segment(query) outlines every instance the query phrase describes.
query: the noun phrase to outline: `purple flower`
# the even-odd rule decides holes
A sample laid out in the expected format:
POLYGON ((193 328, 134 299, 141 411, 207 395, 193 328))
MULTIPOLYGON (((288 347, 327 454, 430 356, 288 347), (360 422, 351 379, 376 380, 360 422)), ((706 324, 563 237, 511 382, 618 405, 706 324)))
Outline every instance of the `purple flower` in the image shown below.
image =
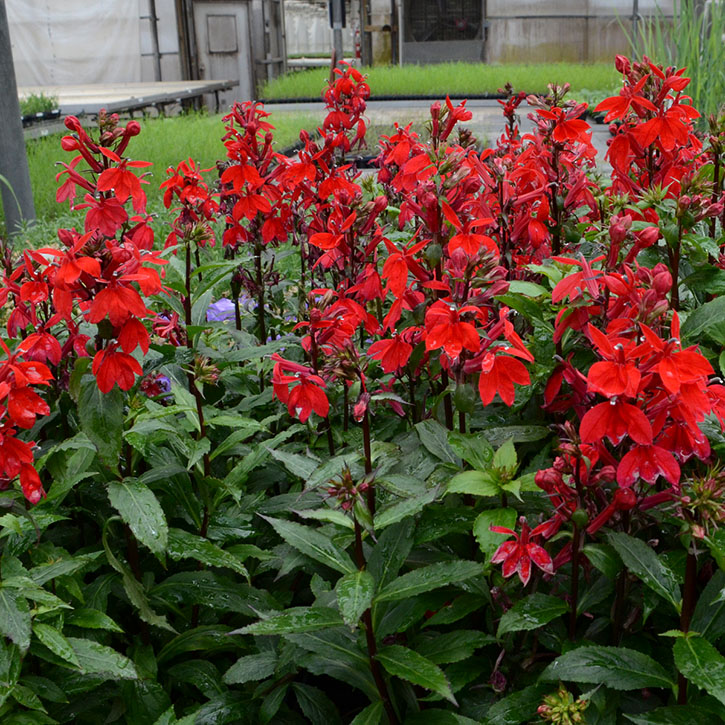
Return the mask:
POLYGON ((208 322, 223 322, 229 320, 233 320, 235 317, 235 305, 233 301, 227 298, 221 298, 216 302, 211 304, 208 308, 206 314, 206 318, 208 322))

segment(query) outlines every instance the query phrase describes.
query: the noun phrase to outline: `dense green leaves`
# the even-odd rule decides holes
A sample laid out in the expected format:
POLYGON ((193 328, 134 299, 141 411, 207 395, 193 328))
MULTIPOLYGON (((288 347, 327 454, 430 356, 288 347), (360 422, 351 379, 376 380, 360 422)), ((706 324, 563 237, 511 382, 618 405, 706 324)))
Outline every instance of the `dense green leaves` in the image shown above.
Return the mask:
POLYGON ((299 607, 288 609, 282 613, 273 615, 268 618, 240 629, 237 633, 261 635, 272 635, 307 632, 311 632, 336 626, 343 624, 343 620, 336 610, 324 607, 299 607))

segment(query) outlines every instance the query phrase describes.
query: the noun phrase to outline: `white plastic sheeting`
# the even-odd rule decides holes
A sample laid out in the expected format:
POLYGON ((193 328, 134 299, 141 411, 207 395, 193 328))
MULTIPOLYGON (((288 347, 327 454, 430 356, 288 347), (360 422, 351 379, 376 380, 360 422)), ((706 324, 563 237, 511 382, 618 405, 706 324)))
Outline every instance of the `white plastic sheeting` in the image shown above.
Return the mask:
POLYGON ((34 86, 113 82, 132 82, 141 80, 141 66, 139 0, 6 0, 15 71, 18 85, 34 86))

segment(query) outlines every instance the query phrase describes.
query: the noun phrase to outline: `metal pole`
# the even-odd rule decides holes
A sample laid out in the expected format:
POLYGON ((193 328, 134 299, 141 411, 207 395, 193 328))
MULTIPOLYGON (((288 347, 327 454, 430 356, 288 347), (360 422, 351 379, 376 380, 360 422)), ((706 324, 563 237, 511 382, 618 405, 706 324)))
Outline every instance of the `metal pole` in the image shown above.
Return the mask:
POLYGON ((0 97, 4 98, 0 106, 0 172, 11 188, 0 179, 7 232, 15 232, 23 219, 30 220, 36 219, 26 153, 11 46, 5 0, 0 0, 0 97))
POLYGON ((639 46, 638 31, 639 9, 639 0, 633 0, 632 13, 632 35, 634 55, 636 61, 638 58, 637 50, 639 46))
POLYGON ((344 58, 343 53, 343 48, 342 23, 343 13, 342 4, 343 0, 332 0, 332 14, 333 36, 333 46, 335 54, 336 63, 339 63, 344 58))
POLYGON ((161 56, 159 47, 158 26, 158 20, 156 10, 156 5, 155 0, 148 0, 149 16, 151 34, 152 50, 154 58, 154 69, 155 81, 162 81, 161 64, 161 56))

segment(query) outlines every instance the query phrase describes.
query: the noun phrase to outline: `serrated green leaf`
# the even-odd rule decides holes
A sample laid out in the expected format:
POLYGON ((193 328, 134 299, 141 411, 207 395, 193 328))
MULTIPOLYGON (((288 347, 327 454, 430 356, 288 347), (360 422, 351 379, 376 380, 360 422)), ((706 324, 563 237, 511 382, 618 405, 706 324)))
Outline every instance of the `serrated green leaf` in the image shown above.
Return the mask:
POLYGON ((465 471, 455 475, 450 481, 447 488, 447 493, 455 493, 482 496, 496 496, 500 494, 500 486, 498 481, 490 472, 475 470, 465 471))
POLYGON ((492 466, 497 469, 513 475, 518 465, 518 461, 513 439, 512 437, 497 449, 493 457, 492 466))
POLYGON ((264 653, 244 656, 238 659, 225 673, 222 680, 227 684, 242 684, 252 681, 259 681, 267 678, 274 674, 277 662, 277 655, 273 652, 262 652, 264 653))
POLYGON ((514 443, 535 442, 547 437, 550 433, 549 429, 544 426, 530 425, 516 425, 512 426, 505 426, 494 428, 488 428, 483 432, 486 437, 492 446, 500 446, 510 439, 514 443))
POLYGON ((675 664, 678 670, 692 683, 717 699, 721 703, 725 704, 725 660, 715 647, 702 637, 694 636, 678 638, 675 642, 673 649, 675 664))
POLYGON ((341 577, 338 581, 335 588, 339 610, 346 624, 354 629, 357 625, 364 611, 370 608, 375 590, 375 582, 371 574, 364 569, 341 577))
POLYGON ((500 620, 497 635, 498 639, 508 632, 524 631, 537 629, 565 613, 568 609, 567 605, 559 598, 539 593, 534 593, 523 598, 503 614, 500 620))
POLYGON ((460 461, 448 442, 448 431, 441 424, 434 420, 429 419, 420 422, 415 425, 419 438, 424 447, 435 457, 444 462, 460 465, 460 461))
POLYGON ((396 601, 412 597, 452 583, 457 583, 483 574, 483 566, 477 562, 456 560, 451 561, 435 563, 407 573, 394 580, 382 589, 375 598, 376 603, 387 601, 396 601))
POLYGON ((109 392, 105 394, 99 390, 95 377, 88 375, 84 375, 81 382, 78 400, 78 413, 82 430, 97 448, 100 460, 112 469, 117 470, 121 451, 124 414, 124 393, 116 386, 109 392))
POLYGON ((49 625, 39 622, 34 622, 33 627, 33 631, 41 643, 57 656, 76 667, 80 668, 80 664, 73 648, 68 640, 60 631, 49 625))
MULTIPOLYGON (((19 683, 13 688, 11 695, 16 702, 26 708, 36 711, 46 713, 47 711, 38 697, 31 689, 19 683)), ((22 713, 29 716, 29 721, 36 722, 40 720, 36 717, 37 713, 22 713)), ((5 722, 9 722, 7 719, 5 722)))
POLYGON ((66 624, 89 629, 99 629, 122 633, 123 631, 109 616, 99 610, 89 609, 80 609, 71 611, 66 617, 66 624))
POLYGON ((73 648, 81 669, 86 673, 103 675, 113 679, 126 679, 133 680, 138 679, 138 674, 132 661, 123 655, 111 648, 93 641, 79 638, 69 637, 68 641, 73 648))
POLYGON ((304 683, 296 682, 292 685, 301 712, 311 725, 338 725, 341 721, 338 711, 334 704, 322 690, 304 683))
POLYGON ((129 478, 119 482, 108 482, 108 494, 110 502, 114 506, 140 543, 145 544, 156 556, 161 556, 166 550, 168 539, 168 528, 163 510, 154 494, 147 486, 136 479, 129 478))
POLYGON ((567 652, 559 657, 545 669, 541 676, 542 680, 553 681, 560 680, 580 683, 603 684, 615 690, 634 690, 648 687, 671 688, 674 683, 659 663, 647 655, 632 649, 621 647, 591 646, 582 646, 567 652))
POLYGON ((479 433, 463 434, 456 431, 452 431, 448 433, 448 442, 453 452, 469 464, 475 469, 482 471, 487 469, 490 465, 494 455, 494 451, 488 440, 483 433, 479 433))
POLYGON ((376 658, 383 666, 388 673, 436 693, 448 700, 457 707, 457 703, 444 672, 432 662, 416 652, 400 645, 391 645, 381 648, 378 652, 376 658))
POLYGON ((350 725, 379 725, 382 721, 384 710, 383 706, 381 702, 374 702, 368 706, 363 710, 351 721, 350 725))
POLYGON ((698 598, 690 624, 690 629, 696 632, 709 641, 715 643, 725 632, 725 598, 723 594, 725 590, 725 572, 717 570, 698 598))
POLYGON ((190 684, 197 688, 206 697, 211 699, 217 695, 222 694, 225 690, 219 671, 213 662, 202 659, 185 659, 168 668, 168 674, 177 681, 190 684))
POLYGON ((542 703, 542 699, 549 687, 539 684, 524 688, 505 697, 492 705, 486 713, 485 725, 519 725, 535 718, 538 706, 542 703))
POLYGON ((343 574, 354 573, 357 569, 347 553, 336 545, 325 536, 313 528, 289 521, 262 516, 288 544, 307 556, 343 574))
POLYGON ((495 509, 484 511, 478 516, 473 525, 473 533, 483 553, 488 561, 501 544, 509 537, 505 534, 502 534, 490 531, 490 526, 500 526, 513 529, 516 523, 517 513, 514 509, 508 508, 503 509, 495 509))
POLYGON ((713 721, 713 713, 696 706, 688 705, 676 705, 674 706, 662 707, 644 713, 632 714, 624 713, 624 717, 636 725, 693 725, 697 723, 705 724, 713 721))
POLYGON ((678 613, 681 607, 681 596, 677 578, 674 573, 645 542, 622 532, 609 532, 608 541, 615 549, 621 558, 627 569, 638 577, 650 588, 672 604, 678 613))
POLYGON ((462 661, 472 656, 476 649, 496 642, 495 638, 485 633, 473 630, 458 630, 453 632, 449 632, 431 637, 419 638, 412 644, 415 650, 435 664, 447 664, 462 661))
POLYGON ((268 618, 233 631, 232 634, 274 635, 282 634, 310 632, 322 629, 339 626, 345 624, 337 610, 325 607, 292 607, 281 613, 273 615, 268 618))
POLYGON ((378 539, 378 542, 368 560, 368 570, 372 575, 380 589, 396 576, 411 551, 413 544, 413 532, 415 525, 413 519, 406 519, 385 529, 378 539))
POLYGON ((31 616, 27 600, 19 591, 9 587, 0 585, 0 634, 7 637, 23 650, 29 648, 31 635, 31 616))
POLYGON ((705 303, 691 312, 681 327, 681 336, 688 344, 702 342, 702 338, 706 337, 721 345, 725 344, 725 297, 718 297, 713 300, 705 303))
POLYGON ((169 530, 167 547, 169 556, 176 561, 184 559, 191 558, 209 566, 228 568, 247 578, 248 574, 247 569, 235 555, 222 549, 205 538, 195 535, 181 529, 173 528, 169 530))
POLYGON ((406 518, 417 514, 436 499, 438 494, 438 487, 427 490, 421 493, 383 507, 376 513, 374 521, 374 527, 377 532, 406 518))

